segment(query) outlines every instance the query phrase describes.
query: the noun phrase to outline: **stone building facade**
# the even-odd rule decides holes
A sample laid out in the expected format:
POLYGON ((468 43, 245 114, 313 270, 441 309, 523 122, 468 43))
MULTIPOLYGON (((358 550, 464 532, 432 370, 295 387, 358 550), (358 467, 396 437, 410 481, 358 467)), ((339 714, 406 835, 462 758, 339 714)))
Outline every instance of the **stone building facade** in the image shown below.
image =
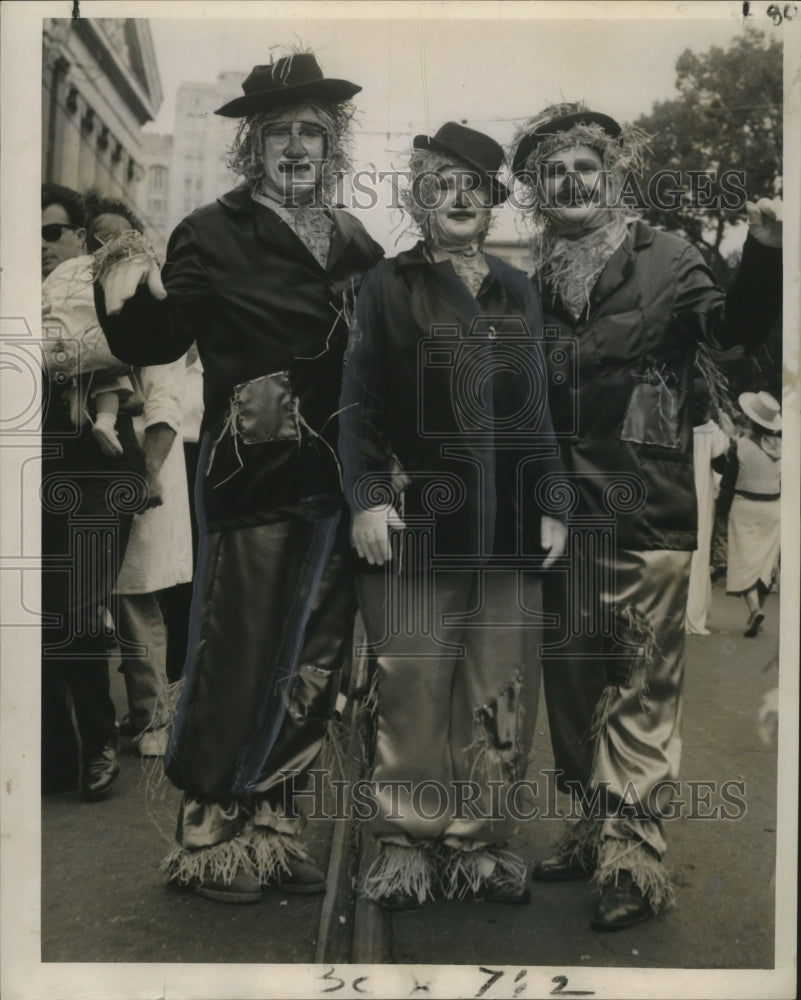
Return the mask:
POLYGON ((146 215, 139 188, 144 178, 141 127, 154 118, 162 102, 162 92, 148 20, 123 18, 77 19, 44 19, 43 26, 42 147, 42 180, 62 184, 83 192, 93 186, 107 196, 125 199, 141 215, 146 215))

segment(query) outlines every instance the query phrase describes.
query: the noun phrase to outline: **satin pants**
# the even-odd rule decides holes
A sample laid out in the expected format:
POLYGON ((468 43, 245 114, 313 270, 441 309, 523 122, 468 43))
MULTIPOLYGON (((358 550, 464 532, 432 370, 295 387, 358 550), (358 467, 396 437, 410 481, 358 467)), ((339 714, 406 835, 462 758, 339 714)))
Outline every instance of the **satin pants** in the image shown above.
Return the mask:
POLYGON ((335 705, 341 668, 350 658, 355 607, 351 554, 344 525, 338 515, 320 519, 295 519, 206 535, 202 542, 190 630, 190 652, 185 671, 185 684, 170 737, 166 761, 166 774, 185 794, 178 822, 178 842, 186 848, 207 846, 235 837, 249 821, 282 832, 297 832, 300 820, 291 818, 291 796, 304 785, 304 774, 319 753, 335 705), (297 772, 295 777, 282 776, 281 771, 297 772))
POLYGON ((376 660, 377 717, 373 772, 377 816, 370 824, 371 832, 382 841, 407 846, 437 841, 468 850, 507 840, 517 829, 517 822, 509 815, 501 789, 524 777, 530 753, 539 696, 540 582, 535 574, 485 568, 477 571, 439 572, 425 576, 362 573, 357 579, 357 590, 369 645, 376 660))
POLYGON ((684 627, 691 555, 688 551, 618 551, 612 563, 602 568, 608 572, 597 603, 587 607, 585 594, 572 594, 571 578, 549 581, 545 591, 545 610, 557 616, 559 624, 546 630, 543 663, 544 687, 556 769, 564 773, 557 779, 561 788, 575 793, 586 808, 602 808, 608 817, 604 832, 613 836, 634 836, 647 842, 660 856, 664 849, 661 818, 677 791, 665 782, 677 780, 681 753, 681 725, 685 640, 684 627), (622 801, 635 803, 643 818, 619 818, 622 801), (581 623, 572 636, 564 634, 569 620, 581 623))

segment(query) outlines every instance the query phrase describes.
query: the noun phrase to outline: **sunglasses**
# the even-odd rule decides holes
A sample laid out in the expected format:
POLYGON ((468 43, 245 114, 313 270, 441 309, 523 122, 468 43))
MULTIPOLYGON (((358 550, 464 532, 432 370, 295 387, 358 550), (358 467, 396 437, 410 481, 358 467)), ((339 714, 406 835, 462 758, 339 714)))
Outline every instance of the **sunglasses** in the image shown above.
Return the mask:
POLYGON ((77 230, 79 227, 73 224, 57 223, 51 223, 41 227, 42 238, 49 243, 57 242, 61 238, 63 229, 77 230))

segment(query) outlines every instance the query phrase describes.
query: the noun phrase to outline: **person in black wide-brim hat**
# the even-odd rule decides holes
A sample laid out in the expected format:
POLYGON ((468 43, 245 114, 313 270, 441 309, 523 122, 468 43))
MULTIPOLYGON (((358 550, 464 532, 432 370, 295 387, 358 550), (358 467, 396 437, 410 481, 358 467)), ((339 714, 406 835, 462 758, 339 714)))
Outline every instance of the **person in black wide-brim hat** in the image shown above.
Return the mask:
POLYGON ((537 564, 561 554, 564 525, 540 511, 534 494, 543 475, 559 470, 547 402, 539 297, 526 275, 483 250, 492 208, 508 196, 497 176, 504 152, 492 138, 457 123, 447 123, 433 135, 414 138, 405 208, 423 237, 413 249, 380 263, 366 279, 359 296, 343 384, 340 446, 355 547, 362 560, 357 585, 367 638, 376 651, 375 817, 369 826, 380 847, 362 886, 366 896, 391 909, 414 909, 439 892, 450 898, 480 898, 507 903, 528 903, 525 861, 506 846, 517 830, 512 806, 502 800, 515 780, 525 777, 539 693, 537 612, 541 599, 537 564), (458 805, 466 794, 473 810, 458 805), (431 332, 446 326, 444 338, 431 332), (468 627, 448 621, 469 619, 468 627))
POLYGON ((534 227, 534 280, 542 291, 546 323, 553 335, 547 346, 554 423, 573 491, 576 532, 615 530, 611 542, 571 541, 571 575, 545 587, 545 610, 559 626, 545 629, 544 686, 559 787, 577 798, 584 818, 569 828, 554 855, 535 866, 534 878, 543 882, 592 877, 602 892, 591 922, 595 930, 615 931, 637 924, 669 905, 674 889, 665 863, 665 820, 674 813, 681 749, 680 734, 688 579, 697 521, 693 460, 692 382, 695 365, 702 366, 708 385, 720 384, 703 348, 758 343, 771 328, 781 308, 781 252, 777 207, 766 200, 745 205, 750 222, 740 272, 725 297, 696 248, 677 236, 628 219, 618 197, 632 174, 641 174, 648 136, 578 102, 549 107, 522 126, 511 161, 534 227))
POLYGON ((298 893, 324 892, 325 879, 300 844, 301 818, 292 801, 324 743, 338 692, 340 671, 349 664, 355 598, 336 447, 338 401, 349 314, 361 277, 383 254, 355 217, 329 205, 331 173, 348 168, 347 145, 355 83, 325 77, 312 53, 299 53, 253 69, 243 85, 243 95, 218 110, 219 115, 242 118, 230 161, 245 183, 184 219, 172 235, 162 274, 143 257, 119 261, 97 276, 98 313, 114 354, 138 364, 162 364, 179 358, 195 340, 204 371, 204 413, 200 439, 199 546, 187 662, 165 760, 166 775, 184 794, 178 821, 177 844, 162 866, 170 880, 196 887, 201 896, 230 903, 257 902, 267 882, 298 893))
POLYGON ((297 104, 303 101, 321 101, 327 104, 349 100, 361 91, 362 87, 345 80, 325 78, 313 54, 307 52, 288 56, 269 64, 255 66, 242 84, 243 96, 232 100, 216 110, 215 114, 226 117, 241 117, 269 110, 279 105, 290 103, 297 104))

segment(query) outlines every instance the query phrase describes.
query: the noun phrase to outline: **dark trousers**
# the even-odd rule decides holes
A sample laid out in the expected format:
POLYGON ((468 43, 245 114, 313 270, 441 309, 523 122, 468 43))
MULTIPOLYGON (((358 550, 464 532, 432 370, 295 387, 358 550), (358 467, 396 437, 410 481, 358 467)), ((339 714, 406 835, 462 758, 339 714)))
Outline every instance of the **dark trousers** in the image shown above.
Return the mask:
POLYGON ((255 824, 296 833, 298 824, 276 820, 278 815, 292 815, 292 794, 305 786, 306 772, 319 754, 335 704, 341 670, 350 661, 355 607, 352 554, 347 538, 347 522, 336 517, 318 520, 298 519, 208 534, 201 547, 185 683, 166 759, 167 776, 186 792, 179 820, 179 841, 183 847, 208 846, 234 837, 250 817, 255 824), (295 772, 293 780, 281 772, 295 772))
MULTIPOLYGON (((161 605, 167 627, 166 673, 169 682, 176 682, 182 675, 187 654, 189 625, 193 586, 192 583, 183 583, 166 589, 161 592, 161 605)), ((186 466, 187 482, 192 485, 196 480, 200 443, 185 441, 183 445, 186 466)), ((189 495, 193 551, 193 566, 196 565, 198 546, 198 529, 194 490, 190 487, 189 495)))
POLYGON ((119 416, 116 428, 125 452, 120 459, 106 458, 87 428, 77 435, 61 410, 47 414, 43 439, 41 502, 42 506, 42 778, 44 790, 66 790, 77 785, 79 751, 70 711, 74 708, 83 759, 93 756, 115 735, 115 709, 109 693, 106 608, 113 607, 111 595, 120 568, 135 511, 141 509, 144 499, 143 462, 129 417, 119 416))

